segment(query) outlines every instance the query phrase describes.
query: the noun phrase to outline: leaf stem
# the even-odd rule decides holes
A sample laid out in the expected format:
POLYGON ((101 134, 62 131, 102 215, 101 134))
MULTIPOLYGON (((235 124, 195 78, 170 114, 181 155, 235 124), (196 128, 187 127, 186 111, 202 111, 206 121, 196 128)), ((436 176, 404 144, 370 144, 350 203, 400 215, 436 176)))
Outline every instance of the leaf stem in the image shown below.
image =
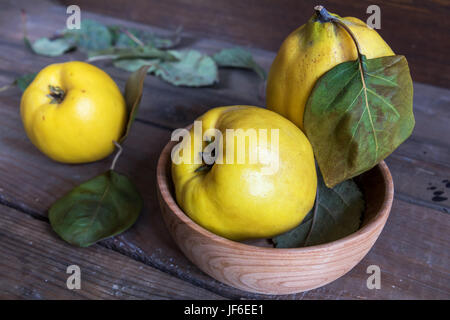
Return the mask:
MULTIPOLYGON (((354 34, 348 26, 340 19, 336 17, 332 16, 327 12, 325 8, 322 7, 320 11, 319 15, 323 14, 324 11, 328 16, 325 15, 331 22, 336 24, 344 29, 351 37, 356 46, 358 57, 358 61, 361 80, 364 92, 365 102, 366 109, 368 110, 368 115, 371 125, 374 131, 374 125, 371 113, 369 109, 368 93, 366 92, 368 91, 365 79, 365 71, 363 61, 363 56, 360 45, 354 34)), ((377 138, 375 133, 374 135, 374 139, 376 150, 376 154, 378 154, 378 147, 379 149, 377 138)), ((317 11, 322 6, 316 6, 315 9, 317 11)))
POLYGON ((142 47, 146 46, 145 45, 143 42, 130 32, 126 29, 122 29, 122 33, 123 31, 131 40, 137 44, 142 47))
MULTIPOLYGON (((358 60, 362 83, 363 83, 364 90, 367 90, 364 75, 363 57, 360 45, 354 34, 348 26, 340 19, 332 15, 323 7, 323 6, 319 5, 314 7, 317 14, 318 18, 321 22, 331 22, 341 27, 349 34, 356 46, 358 56, 358 60)), ((367 93, 366 95, 366 101, 367 99, 367 93)))
POLYGON ((105 55, 101 55, 88 58, 84 61, 88 62, 92 62, 102 60, 112 60, 117 58, 117 54, 109 54, 105 55))
POLYGON ((362 55, 361 50, 359 43, 356 38, 354 34, 348 26, 341 20, 339 18, 333 17, 331 21, 337 24, 341 27, 344 28, 351 37, 356 46, 358 55, 358 59, 362 60, 361 59, 362 55))
POLYGON ((27 15, 25 10, 23 9, 21 9, 21 15, 23 34, 23 40, 25 44, 26 47, 33 52, 34 52, 33 46, 28 37, 27 26, 26 28, 27 20, 27 15))
POLYGON ((27 15, 25 10, 23 9, 21 9, 21 16, 23 32, 23 37, 26 39, 28 39, 27 28, 26 26, 27 22, 27 15))
POLYGON ((8 84, 2 87, 0 87, 0 92, 6 91, 7 90, 13 87, 14 87, 15 83, 14 82, 9 84, 8 84))
POLYGON ((110 168, 110 171, 114 171, 116 163, 121 154, 123 150, 122 146, 116 141, 113 141, 114 145, 118 148, 118 151, 114 158, 110 168))
POLYGON ((314 9, 320 22, 324 23, 328 22, 332 22, 338 25, 346 30, 347 32, 351 37, 357 48, 358 56, 359 60, 360 59, 362 55, 360 46, 354 34, 351 30, 342 20, 337 17, 330 14, 323 6, 319 5, 318 5, 314 7, 314 9))
MULTIPOLYGON (((365 82, 364 71, 362 55, 360 46, 354 34, 348 26, 342 21, 338 18, 332 16, 331 20, 334 24, 335 23, 346 30, 347 32, 351 37, 356 46, 358 55, 358 59, 359 67, 361 75, 361 79, 365 92, 367 89, 367 87, 365 82)), ((365 94, 366 100, 367 105, 368 103, 367 98, 367 94, 365 94)))

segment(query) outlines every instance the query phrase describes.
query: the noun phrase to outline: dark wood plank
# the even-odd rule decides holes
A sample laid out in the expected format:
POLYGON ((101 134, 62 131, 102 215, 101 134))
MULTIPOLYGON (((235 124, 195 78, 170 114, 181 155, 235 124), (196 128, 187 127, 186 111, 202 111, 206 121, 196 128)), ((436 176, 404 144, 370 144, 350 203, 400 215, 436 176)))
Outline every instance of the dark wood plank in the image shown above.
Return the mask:
POLYGON ((388 165, 394 180, 394 186, 396 191, 395 198, 430 207, 446 213, 450 213, 450 189, 446 181, 450 181, 450 171, 448 166, 434 163, 431 163, 394 153, 385 160, 388 165), (440 194, 440 198, 436 198, 436 194, 440 194))
MULTIPOLYGON (((260 296, 239 291, 218 283, 202 273, 183 256, 169 237, 161 219, 155 193, 155 168, 158 155, 170 135, 170 129, 186 125, 197 116, 213 106, 240 103, 258 104, 257 93, 259 85, 256 78, 250 72, 227 71, 221 84, 214 88, 190 89, 173 87, 153 77, 147 77, 144 96, 138 119, 125 146, 125 152, 118 164, 118 170, 128 174, 145 197, 145 209, 135 226, 124 234, 102 244, 142 262, 231 298, 256 298, 260 296), (148 123, 163 127, 158 128, 148 123)), ((22 129, 18 112, 20 93, 16 88, 0 94, 0 201, 30 214, 44 217, 50 204, 73 187, 108 168, 111 159, 79 166, 69 166, 51 162, 33 148, 22 129)), ((414 190, 415 175, 408 169, 403 169, 409 158, 419 160, 413 165, 426 170, 433 168, 433 177, 444 177, 448 172, 447 151, 448 141, 435 141, 435 135, 424 131, 415 132, 414 144, 402 150, 390 164, 393 173, 402 172, 396 179, 397 192, 404 190, 406 195, 414 190)), ((386 269, 388 284, 398 287, 392 274, 402 274, 411 260, 422 259, 422 254, 430 254, 436 261, 434 247, 439 248, 441 238, 448 239, 440 233, 433 237, 434 229, 427 225, 448 225, 448 215, 429 209, 404 203, 394 211, 400 219, 405 216, 415 222, 411 229, 424 231, 423 239, 428 239, 425 252, 421 252, 421 239, 410 239, 408 251, 386 269), (428 212, 427 224, 420 224, 417 219, 423 214, 422 210, 428 212)), ((0 86, 10 82, 19 74, 38 70, 52 61, 63 61, 69 58, 78 59, 84 55, 78 53, 56 59, 35 56, 25 51, 19 34, 0 28, 1 39, 0 44, 0 86)), ((365 267, 363 263, 350 273, 329 286, 302 294, 281 297, 263 296, 263 298, 360 298, 383 297, 385 291, 369 292, 365 286, 365 267), (343 286, 350 288, 347 292, 342 290, 343 286)), ((410 297, 441 296, 448 293, 446 287, 440 286, 443 276, 428 265, 419 264, 413 277, 406 279, 410 297), (430 282, 423 282, 421 275, 425 277, 430 282)), ((51 34, 64 19, 63 9, 51 6, 41 11, 49 15, 42 24, 42 15, 32 18, 33 37, 51 34)), ((424 112, 417 121, 433 123, 432 131, 439 126, 446 132, 445 122, 439 120, 439 115, 426 110, 424 97, 424 112)), ((231 44, 219 41, 199 40, 192 44, 210 53, 231 44)), ((124 72, 105 66, 107 70, 122 87, 127 76, 124 72)), ((267 66, 274 54, 266 51, 254 50, 257 59, 267 66)), ((413 237, 408 233, 403 233, 400 227, 388 235, 393 237, 386 246, 400 237, 413 237)), ((439 105, 444 109, 448 92, 439 88, 439 105)), ((0 11, 0 27, 13 13, 0 11)), ((389 293, 393 297, 407 296, 395 290, 389 293)), ((437 93, 432 90, 422 90, 429 95, 437 93)), ((420 185, 429 181, 427 176, 421 180, 420 185)), ((380 249, 379 256, 389 257, 380 249)), ((406 200, 415 199, 416 195, 409 195, 406 200)), ((99 18, 99 16, 86 14, 85 16, 99 18)), ((119 22, 109 18, 104 21, 119 22)), ((13 26, 18 21, 10 21, 13 26)))
MULTIPOLYGON (((224 39, 245 45, 250 45, 276 51, 285 37, 311 17, 317 1, 272 0, 223 0, 219 1, 197 0, 188 2, 181 0, 143 0, 135 1, 132 6, 120 0, 102 0, 98 1, 78 0, 61 0, 66 4, 78 4, 83 9, 167 28, 173 28, 182 24, 186 30, 194 32, 204 37, 224 39)), ((394 51, 407 57, 415 80, 445 87, 450 86, 450 66, 447 62, 447 56, 450 49, 450 23, 447 18, 450 13, 450 2, 437 0, 429 1, 379 0, 375 3, 381 8, 381 28, 379 32, 390 45, 394 51)), ((329 10, 342 16, 354 16, 366 21, 369 16, 366 12, 368 6, 375 4, 372 0, 352 1, 325 0, 320 2, 329 10)))
POLYGON ((126 257, 120 254, 97 245, 83 249, 78 249, 56 239, 48 223, 35 219, 28 215, 5 206, 0 206, 0 274, 0 299, 7 299, 182 299, 222 299, 222 297, 126 257), (75 290, 69 290, 66 285, 67 278, 71 276, 65 272, 70 265, 79 265, 81 273, 81 289, 75 290))

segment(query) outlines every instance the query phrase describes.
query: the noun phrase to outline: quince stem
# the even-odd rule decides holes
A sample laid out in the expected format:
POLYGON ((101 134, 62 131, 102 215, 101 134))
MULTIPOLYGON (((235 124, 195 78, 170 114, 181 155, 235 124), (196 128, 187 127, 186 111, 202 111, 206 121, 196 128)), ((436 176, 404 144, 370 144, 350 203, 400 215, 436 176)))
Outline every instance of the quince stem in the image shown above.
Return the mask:
MULTIPOLYGON (((364 72, 363 57, 361 49, 356 37, 349 27, 339 18, 330 14, 322 5, 318 5, 313 8, 316 12, 318 18, 322 23, 327 22, 331 22, 343 28, 351 37, 356 46, 358 57, 359 68, 361 76, 362 85, 365 92, 367 91, 367 87, 365 81, 364 72)), ((368 105, 367 94, 365 94, 366 102, 367 107, 368 105)))
POLYGON ((59 104, 64 101, 65 94, 64 90, 57 86, 49 85, 49 88, 50 94, 47 94, 47 98, 48 97, 51 99, 50 104, 59 104))
POLYGON ((358 57, 360 59, 362 54, 360 46, 355 36, 349 27, 342 21, 338 18, 330 14, 323 6, 319 5, 318 5, 314 7, 314 9, 318 17, 319 21, 324 22, 332 22, 338 25, 346 30, 349 35, 350 35, 356 46, 357 47, 358 57))

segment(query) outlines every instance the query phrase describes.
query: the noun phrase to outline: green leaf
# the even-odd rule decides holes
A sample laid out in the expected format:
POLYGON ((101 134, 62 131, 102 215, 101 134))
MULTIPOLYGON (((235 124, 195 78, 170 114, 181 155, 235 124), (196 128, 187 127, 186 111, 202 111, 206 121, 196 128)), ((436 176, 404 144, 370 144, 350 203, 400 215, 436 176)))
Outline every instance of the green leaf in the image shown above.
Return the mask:
POLYGON ((85 247, 89 246, 100 240, 119 234, 131 227, 138 217, 143 205, 143 201, 136 187, 130 182, 128 178, 113 171, 108 171, 80 185, 58 200, 53 204, 49 211, 49 218, 52 228, 62 239, 76 246, 85 247))
POLYGON ((132 72, 136 71, 142 67, 143 66, 149 66, 148 73, 152 72, 156 67, 160 61, 159 59, 122 59, 120 60, 114 61, 113 65, 116 67, 126 71, 132 72))
POLYGON ((74 44, 72 40, 67 38, 59 38, 52 40, 44 37, 39 39, 32 43, 26 38, 25 42, 31 49, 36 54, 44 56, 53 57, 62 55, 70 49, 74 48, 74 44))
POLYGON ((151 72, 166 81, 177 86, 184 86, 193 87, 208 86, 214 84, 218 79, 217 65, 212 58, 195 50, 178 51, 170 50, 169 52, 179 60, 175 62, 163 62, 157 65, 157 67, 151 72))
POLYGON ((160 50, 154 47, 144 46, 145 47, 122 48, 108 48, 103 50, 89 51, 88 54, 88 62, 99 60, 110 59, 116 60, 125 59, 158 59, 166 61, 177 61, 177 58, 169 52, 160 50))
POLYGON ((130 131, 136 115, 138 111, 139 105, 142 97, 144 81, 150 67, 149 65, 144 65, 130 75, 127 81, 125 89, 125 99, 128 112, 128 121, 125 133, 119 142, 122 143, 127 137, 130 131))
POLYGON ((86 51, 93 50, 101 50, 106 49, 112 46, 113 37, 109 29, 104 25, 96 21, 85 19, 81 21, 81 29, 64 30, 64 37, 72 40, 76 43, 78 47, 86 51))
POLYGON ((0 92, 6 91, 7 90, 16 86, 23 92, 24 92, 29 85, 34 79, 36 77, 37 73, 32 73, 30 74, 26 74, 22 76, 17 78, 11 83, 4 86, 0 87, 0 92))
POLYGON ((340 239, 357 231, 360 227, 361 219, 365 206, 364 198, 362 193, 354 181, 350 179, 343 182, 331 189, 326 186, 319 171, 318 178, 318 184, 316 202, 314 207, 308 214, 299 226, 287 232, 272 239, 276 247, 281 248, 291 248, 317 245, 334 241, 340 239))
POLYGON ((156 35, 153 33, 137 29, 131 28, 124 29, 124 28, 117 26, 113 26, 109 28, 114 30, 116 36, 114 43, 115 46, 124 48, 127 47, 136 47, 140 45, 131 37, 134 37, 147 46, 149 46, 160 49, 169 49, 174 47, 180 43, 181 39, 181 28, 178 28, 174 33, 170 35, 165 37, 156 35))
POLYGON ((36 77, 37 73, 29 73, 31 74, 26 74, 18 78, 14 81, 14 83, 23 93, 25 90, 34 79, 36 77))
POLYGON ((45 38, 40 38, 33 43, 33 51, 38 54, 51 57, 63 55, 66 52, 74 48, 74 43, 70 39, 64 38, 59 38, 52 40, 45 38))
POLYGON ((219 67, 230 67, 250 69, 257 73, 264 81, 266 78, 266 73, 264 69, 254 61, 252 55, 249 51, 242 48, 236 47, 237 48, 224 49, 217 53, 212 56, 214 60, 215 60, 219 67))
POLYGON ((304 125, 306 133, 313 147, 314 153, 327 185, 331 187, 345 180, 358 175, 372 168, 394 151, 397 147, 409 137, 415 124, 412 106, 413 96, 413 86, 407 62, 404 56, 397 55, 367 60, 363 55, 360 66, 358 60, 344 63, 338 65, 326 73, 316 82, 305 108, 304 125))

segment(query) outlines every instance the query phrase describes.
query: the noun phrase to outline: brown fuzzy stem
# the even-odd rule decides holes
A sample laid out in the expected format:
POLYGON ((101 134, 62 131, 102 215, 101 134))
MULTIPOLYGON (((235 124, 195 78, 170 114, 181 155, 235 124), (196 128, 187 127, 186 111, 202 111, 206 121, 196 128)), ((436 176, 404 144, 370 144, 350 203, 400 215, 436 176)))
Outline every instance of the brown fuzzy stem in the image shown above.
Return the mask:
POLYGON ((49 85, 49 89, 50 93, 46 95, 51 99, 50 103, 53 104, 58 104, 62 103, 65 97, 65 93, 64 90, 57 86, 55 86, 49 85))

